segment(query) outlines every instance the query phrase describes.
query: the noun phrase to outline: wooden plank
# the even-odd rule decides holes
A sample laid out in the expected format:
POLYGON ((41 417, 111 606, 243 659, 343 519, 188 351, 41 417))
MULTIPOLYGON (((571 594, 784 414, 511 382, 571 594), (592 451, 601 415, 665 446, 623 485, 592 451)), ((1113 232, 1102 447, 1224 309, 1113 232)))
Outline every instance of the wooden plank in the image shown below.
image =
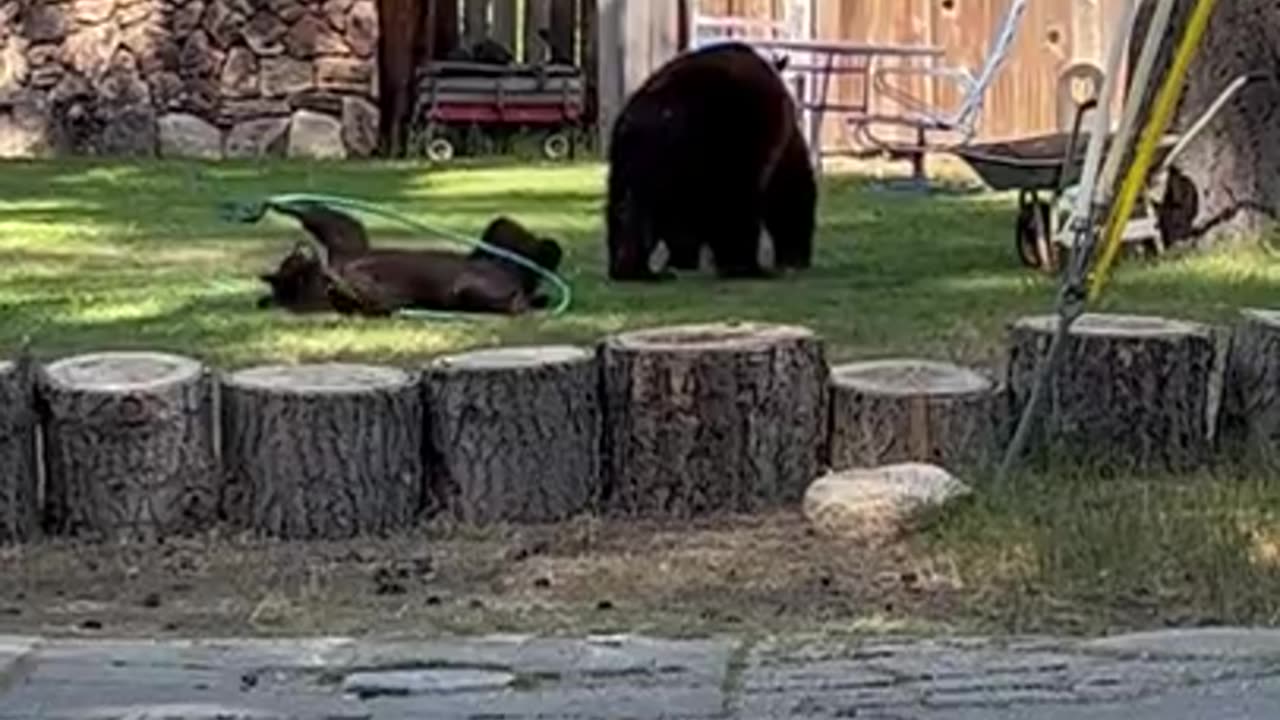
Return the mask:
POLYGON ((526 0, 523 30, 523 46, 521 56, 526 63, 538 63, 548 59, 549 49, 546 44, 539 36, 539 31, 544 30, 550 31, 551 19, 551 0, 526 0))
POLYGON ((491 38, 511 51, 513 56, 518 57, 517 38, 518 11, 517 0, 494 0, 491 4, 492 19, 491 38))
POLYGON ((491 0, 464 0, 463 33, 465 40, 468 45, 478 42, 489 35, 488 11, 491 0))

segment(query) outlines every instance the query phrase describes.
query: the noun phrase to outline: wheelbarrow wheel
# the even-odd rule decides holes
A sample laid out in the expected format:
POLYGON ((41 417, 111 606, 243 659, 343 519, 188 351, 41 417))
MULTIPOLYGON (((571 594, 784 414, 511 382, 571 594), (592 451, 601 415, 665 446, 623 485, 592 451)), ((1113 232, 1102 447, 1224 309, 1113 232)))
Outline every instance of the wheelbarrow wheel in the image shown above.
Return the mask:
POLYGON ((1050 204, 1040 199, 1033 191, 1023 191, 1020 196, 1018 213, 1015 230, 1015 245, 1019 257, 1025 266, 1045 272, 1054 272, 1057 266, 1057 259, 1051 235, 1051 209, 1050 204))

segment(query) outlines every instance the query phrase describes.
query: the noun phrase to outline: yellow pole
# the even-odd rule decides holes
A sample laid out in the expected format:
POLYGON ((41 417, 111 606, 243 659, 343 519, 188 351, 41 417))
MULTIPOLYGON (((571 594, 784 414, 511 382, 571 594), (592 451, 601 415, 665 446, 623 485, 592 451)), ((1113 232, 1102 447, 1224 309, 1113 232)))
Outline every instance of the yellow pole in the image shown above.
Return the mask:
MULTIPOLYGON (((1132 214, 1137 197, 1146 181, 1159 141, 1165 133, 1181 93, 1185 77, 1205 31, 1217 0, 1200 0, 1194 9, 1175 55, 1174 60, 1157 97, 1150 120, 1144 129, 1133 163, 1125 177, 1120 192, 1111 208, 1104 234, 1103 251, 1094 269, 1088 289, 1088 301, 1094 301, 1105 284, 1111 267, 1120 248, 1124 228, 1132 214)), ((1130 98, 1129 102, 1137 102, 1140 98, 1130 98)))

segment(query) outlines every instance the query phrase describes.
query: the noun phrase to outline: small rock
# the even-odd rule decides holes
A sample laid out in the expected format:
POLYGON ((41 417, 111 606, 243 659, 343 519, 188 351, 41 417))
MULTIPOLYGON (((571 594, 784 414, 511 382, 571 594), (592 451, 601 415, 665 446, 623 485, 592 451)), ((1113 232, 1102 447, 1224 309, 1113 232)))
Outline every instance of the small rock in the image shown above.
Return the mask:
POLYGON ((158 141, 158 131, 155 113, 148 103, 131 106, 114 113, 102 133, 99 143, 100 148, 104 154, 111 156, 130 157, 151 157, 156 153, 158 141))
POLYGON ((203 17, 203 26, 215 45, 222 49, 229 48, 239 36, 247 19, 233 10, 222 0, 212 0, 208 6, 203 17))
POLYGON ((218 54, 212 45, 207 34, 202 30, 198 30, 188 35, 179 52, 180 73, 185 77, 214 77, 221 64, 218 54))
POLYGON ((67 22, 63 7, 55 4, 33 4, 26 15, 23 35, 33 43, 50 42, 55 42, 63 39, 66 35, 67 22))
POLYGON ((71 14, 74 19, 84 24, 94 24, 106 21, 115 9, 115 0, 74 0, 71 6, 71 14))
POLYGON ((285 36, 284 43, 289 55, 295 58, 310 59, 318 55, 336 55, 347 54, 349 50, 343 38, 333 31, 328 25, 315 15, 308 14, 295 22, 285 36))
POLYGON ((268 0, 270 7, 279 18, 288 24, 296 21, 306 15, 306 8, 296 0, 268 0))
POLYGON ((535 587, 544 589, 551 587, 552 583, 551 578, 544 576, 535 579, 533 583, 535 587))
POLYGON ((345 26, 345 39, 352 52, 363 58, 368 58, 372 57, 377 48, 379 25, 376 7, 371 0, 360 0, 351 9, 346 19, 345 26))
POLYGON ((225 155, 229 158, 275 157, 284 155, 290 119, 287 116, 276 118, 262 118, 238 123, 228 132, 225 143, 225 155))
POLYGON ((161 603, 161 598, 159 594, 155 592, 151 592, 142 598, 141 603, 142 607, 152 609, 160 607, 161 603))
POLYGON ((407 587, 400 581, 404 579, 402 573, 398 573, 394 568, 384 566, 379 568, 374 572, 375 594, 380 596, 387 595, 402 595, 407 593, 407 587))
POLYGON ((19 90, 26 82, 30 74, 30 63, 27 55, 28 43, 24 38, 14 37, 4 42, 0 42, 0 95, 6 96, 19 90))
POLYGON ((354 673, 346 677, 343 683, 343 692, 365 698, 384 696, 432 695, 501 690, 510 686, 516 679, 514 674, 508 672, 468 669, 439 669, 439 670, 364 672, 354 673))
POLYGON ((222 69, 220 83, 223 96, 229 98, 239 98, 252 97, 258 93, 258 62, 256 57, 247 47, 235 47, 229 51, 226 61, 222 69))
POLYGON ((200 23, 205 8, 203 0, 191 0, 172 10, 171 23, 174 35, 180 39, 190 35, 200 23))
POLYGON ((287 57, 274 57, 261 60, 261 91, 265 97, 286 97, 310 89, 313 82, 312 67, 309 63, 287 57))
POLYGON ((343 140, 351 154, 362 157, 372 155, 378 146, 379 138, 378 132, 380 115, 378 107, 367 101, 359 98, 345 97, 342 100, 342 120, 343 140))
POLYGON ((326 57, 315 60, 316 86, 321 89, 366 94, 370 92, 373 75, 371 63, 363 60, 343 58, 331 58, 326 57))
POLYGON ((936 513, 948 504, 971 493, 971 489, 941 468, 921 463, 906 463, 870 469, 854 469, 830 474, 814 482, 806 492, 803 503, 804 514, 817 530, 825 535, 868 542, 891 541, 926 526, 936 513))
POLYGON ((610 611, 614 609, 614 605, 612 601, 608 600, 602 600, 598 602, 596 607, 598 611, 610 611))
POLYGON ((444 602, 441 597, 433 594, 428 596, 425 600, 425 605, 434 607, 440 605, 444 602))
POLYGON ((169 113, 159 119, 159 140, 161 155, 168 157, 189 157, 215 159, 222 157, 222 136, 218 128, 198 117, 185 113, 169 113))
POLYGON ((281 41, 287 31, 287 27, 275 16, 265 11, 259 11, 253 15, 242 30, 242 36, 249 48, 259 56, 274 56, 282 54, 285 48, 281 41))
POLYGON ((53 131, 48 101, 35 94, 25 94, 14 102, 8 111, 0 111, 0 158, 25 158, 44 157, 52 151, 53 131))
POLYGON ((103 626, 101 621, 94 619, 86 619, 80 623, 80 628, 87 630, 101 630, 103 626))
POLYGON ((104 24, 82 29, 67 37, 62 47, 62 60, 64 64, 92 81, 98 81, 110 66, 112 59, 120 45, 121 37, 114 25, 104 24))
POLYGON ((319 159, 341 159, 347 157, 342 138, 342 124, 334 118, 307 110, 299 110, 293 114, 290 128, 287 155, 292 158, 300 157, 319 159))

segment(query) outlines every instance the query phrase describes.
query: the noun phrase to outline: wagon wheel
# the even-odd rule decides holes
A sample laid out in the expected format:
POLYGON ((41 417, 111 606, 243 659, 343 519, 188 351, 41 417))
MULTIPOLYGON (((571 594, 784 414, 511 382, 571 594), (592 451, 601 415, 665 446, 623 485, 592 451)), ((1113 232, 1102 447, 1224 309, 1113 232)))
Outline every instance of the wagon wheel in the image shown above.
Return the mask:
POLYGON ((1015 244, 1019 257, 1025 266, 1047 272, 1055 272, 1057 265, 1057 257, 1051 236, 1051 209, 1049 204, 1038 197, 1034 191, 1023 190, 1019 197, 1019 210, 1015 228, 1015 244))
POLYGON ((561 161, 567 158, 571 151, 571 141, 569 137, 566 133, 559 131, 555 131, 548 134, 544 139, 542 145, 542 151, 545 158, 552 161, 561 161))
POLYGON ((427 143, 426 150, 427 157, 434 162, 441 163, 445 163, 453 159, 456 153, 456 149, 453 142, 447 137, 440 135, 431 138, 427 143))

